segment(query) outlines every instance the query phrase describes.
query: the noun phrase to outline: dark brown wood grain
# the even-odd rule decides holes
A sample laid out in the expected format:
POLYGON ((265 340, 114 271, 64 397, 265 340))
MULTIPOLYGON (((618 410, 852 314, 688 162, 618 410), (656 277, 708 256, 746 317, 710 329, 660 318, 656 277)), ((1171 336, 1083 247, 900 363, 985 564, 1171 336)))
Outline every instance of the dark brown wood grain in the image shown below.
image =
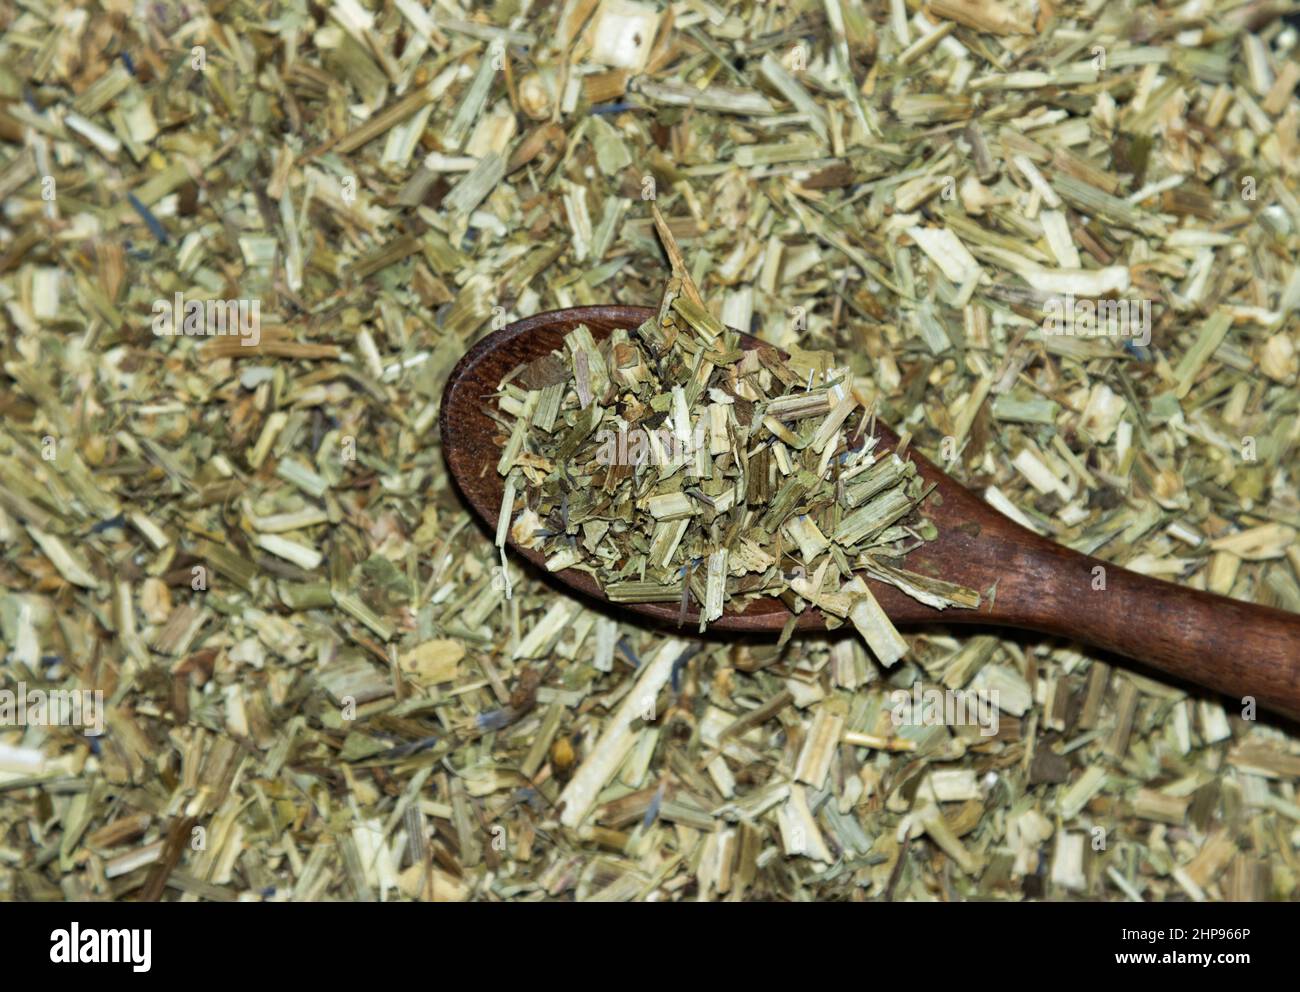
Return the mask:
MULTIPOLYGON (((977 623, 1029 629, 1073 639, 1123 655, 1237 699, 1250 696, 1262 707, 1300 719, 1300 615, 1218 596, 1140 575, 1056 544, 1012 522, 916 452, 908 452, 923 477, 937 486, 922 512, 936 523, 940 537, 908 555, 905 567, 976 588, 985 599, 979 610, 934 610, 891 587, 871 580, 871 589, 895 623, 977 623)), ((600 306, 569 309, 536 315, 492 333, 471 348, 450 375, 441 406, 441 437, 450 471, 472 508, 495 529, 504 483, 496 469, 500 451, 500 430, 486 413, 500 380, 517 366, 563 347, 564 334, 584 323, 598 342, 616 327, 635 328, 654 314, 648 307, 600 306)), ((765 597, 710 624, 711 631, 778 632, 791 616, 783 602, 765 597)), ((555 574, 558 580, 590 596, 604 599, 598 586, 588 574, 570 569, 555 574)), ((628 604, 623 608, 662 623, 676 623, 678 608, 663 604, 628 604)), ((810 609, 797 622, 800 629, 823 629, 824 618, 810 609)), ((881 425, 881 450, 890 450, 898 437, 881 425)), ((542 568, 543 555, 515 546, 515 551, 542 568)), ((690 626, 699 624, 693 608, 686 616, 690 626)), ((746 348, 759 343, 745 336, 746 348)))

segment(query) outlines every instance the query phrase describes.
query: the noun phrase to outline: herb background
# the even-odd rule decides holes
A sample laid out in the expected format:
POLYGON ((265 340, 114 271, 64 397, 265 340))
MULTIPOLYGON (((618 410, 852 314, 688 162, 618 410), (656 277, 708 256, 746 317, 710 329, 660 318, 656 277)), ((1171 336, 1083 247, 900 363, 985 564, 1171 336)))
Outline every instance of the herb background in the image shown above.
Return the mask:
MULTIPOLYGON (((1300 612, 1298 356, 1297 32, 1266 5, 1001 2, 509 2, 460 8, 453 2, 0 3, 0 685, 103 690, 108 731, 94 742, 68 727, 0 727, 0 898, 27 900, 1295 899, 1300 868, 1300 741, 1294 729, 1056 640, 932 629, 908 633, 909 659, 885 674, 850 637, 798 637, 788 646, 710 638, 670 683, 584 825, 563 827, 552 804, 668 633, 614 620, 514 562, 505 601, 494 547, 449 483, 438 442, 438 401, 450 366, 492 327, 546 309, 605 302, 655 305, 667 267, 646 202, 653 196, 719 318, 775 344, 834 350, 873 388, 881 417, 974 490, 999 493, 1059 542, 1167 579, 1300 612), (925 686, 1003 686, 999 729, 910 727, 918 749, 904 754, 838 746, 821 782, 794 780, 809 732, 831 720, 865 734, 888 728, 890 691, 925 686), (1041 334, 1042 294, 1023 273, 1061 268, 1122 275, 1124 297, 1152 301, 1151 344, 1041 334), (153 302, 186 299, 260 301, 261 340, 153 335, 153 302), (977 279, 954 283, 951 257, 922 248, 911 229, 949 232, 978 262, 977 279), (517 657, 517 646, 542 622, 556 628, 537 658, 517 657), (771 711, 717 752, 721 730, 762 705, 771 711), (1035 460, 1061 483, 1042 493, 1024 473, 1035 460)), ((1124 610, 1101 590, 1083 609, 1124 610)))

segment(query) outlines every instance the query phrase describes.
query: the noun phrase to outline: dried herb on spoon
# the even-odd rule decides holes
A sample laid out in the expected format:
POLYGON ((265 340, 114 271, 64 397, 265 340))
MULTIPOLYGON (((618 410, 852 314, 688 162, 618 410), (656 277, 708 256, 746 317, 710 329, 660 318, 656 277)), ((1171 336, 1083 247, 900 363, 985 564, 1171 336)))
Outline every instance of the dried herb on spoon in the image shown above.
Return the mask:
POLYGON ((907 648, 857 572, 864 571, 938 607, 979 605, 978 593, 898 568, 910 549, 935 536, 934 525, 917 511, 928 490, 908 458, 878 450, 869 406, 847 367, 835 365, 827 353, 740 347, 740 336, 720 323, 702 302, 667 231, 661 227, 674 269, 656 316, 634 330, 618 329, 598 345, 584 325, 567 334, 564 348, 516 370, 501 386, 497 404, 509 433, 496 469, 506 478, 497 539, 544 552, 548 570, 576 568, 590 573, 615 603, 680 603, 683 620, 692 602, 699 605, 699 628, 758 596, 780 596, 795 615, 817 605, 834 625, 846 618, 858 628, 883 664, 894 664, 907 648))

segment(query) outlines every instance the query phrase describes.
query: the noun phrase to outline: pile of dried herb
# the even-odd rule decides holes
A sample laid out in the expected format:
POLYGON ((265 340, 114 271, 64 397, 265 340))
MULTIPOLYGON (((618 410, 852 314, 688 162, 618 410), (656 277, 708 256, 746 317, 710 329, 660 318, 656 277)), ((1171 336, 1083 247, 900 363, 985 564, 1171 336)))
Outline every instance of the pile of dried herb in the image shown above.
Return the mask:
MULTIPOLYGON (((102 691, 105 734, 13 722, 0 699, 0 900, 1038 900, 1296 900, 1300 895, 1300 738, 1294 728, 1058 638, 932 627, 907 632, 908 656, 883 670, 857 637, 803 636, 786 644, 680 639, 562 592, 499 554, 455 489, 437 441, 438 399, 455 361, 498 321, 565 307, 658 298, 660 245, 643 203, 653 198, 719 320, 783 350, 831 351, 913 451, 1050 539, 1129 569, 1300 612, 1300 35, 1282 4, 1047 4, 1021 0, 799 0, 793 3, 596 0, 486 5, 447 0, 263 0, 202 4, 50 0, 0 5, 0 691, 102 691), (260 338, 155 336, 155 304, 258 301, 260 338), (1061 295, 1150 307, 1149 337, 1046 333, 1044 304, 1061 295), (894 725, 893 693, 998 690, 998 725, 894 725)), ((1103 591, 1080 609, 1116 608, 1103 591)))
MULTIPOLYGON (((915 512, 930 490, 907 458, 878 450, 872 414, 848 367, 833 365, 829 353, 798 350, 788 357, 769 345, 745 348, 740 334, 724 326, 703 302, 665 225, 659 226, 675 268, 656 315, 634 330, 617 329, 598 345, 586 326, 568 332, 564 347, 516 371, 502 386, 498 407, 514 421, 497 468, 506 479, 501 517, 516 544, 545 553, 549 571, 574 568, 592 573, 610 600, 620 603, 679 603, 683 620, 693 600, 698 605, 701 631, 735 599, 734 610, 757 596, 781 596, 796 617, 813 599, 830 614, 852 618, 884 665, 894 664, 907 648, 856 571, 873 564, 874 555, 898 558, 935 534, 934 523, 915 512), (827 576, 842 583, 826 591, 827 576)), ((955 599, 941 594, 938 605, 977 605, 979 595, 962 590, 955 599)))

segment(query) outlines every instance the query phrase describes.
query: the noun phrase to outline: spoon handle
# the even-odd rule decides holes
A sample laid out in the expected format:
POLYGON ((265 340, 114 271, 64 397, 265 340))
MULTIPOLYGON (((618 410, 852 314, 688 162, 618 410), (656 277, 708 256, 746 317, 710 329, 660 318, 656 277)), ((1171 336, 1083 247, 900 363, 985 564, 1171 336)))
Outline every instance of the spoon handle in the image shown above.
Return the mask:
MULTIPOLYGON (((943 610, 944 622, 990 623, 1047 632, 1099 647, 1242 701, 1253 698, 1258 706, 1300 721, 1300 614, 1232 599, 1149 577, 1073 550, 1025 528, 946 475, 917 452, 912 454, 923 476, 937 485, 944 498, 931 510, 942 538, 922 551, 933 556, 938 575, 979 590, 985 597, 978 611, 943 610)), ((892 617, 904 620, 921 619, 916 603, 890 589, 880 600, 892 617)))
POLYGON ((1013 585, 1015 601, 997 603, 1008 622, 1072 638, 1141 661, 1168 674, 1240 699, 1243 708, 1252 697, 1258 706, 1300 720, 1300 614, 1220 596, 1142 575, 1041 539, 1016 547, 1012 567, 1022 579, 1013 585))

